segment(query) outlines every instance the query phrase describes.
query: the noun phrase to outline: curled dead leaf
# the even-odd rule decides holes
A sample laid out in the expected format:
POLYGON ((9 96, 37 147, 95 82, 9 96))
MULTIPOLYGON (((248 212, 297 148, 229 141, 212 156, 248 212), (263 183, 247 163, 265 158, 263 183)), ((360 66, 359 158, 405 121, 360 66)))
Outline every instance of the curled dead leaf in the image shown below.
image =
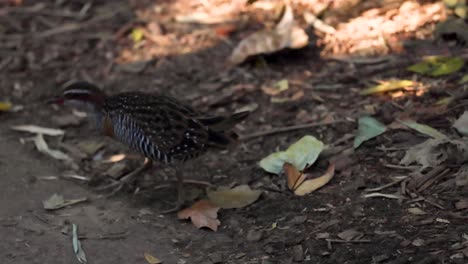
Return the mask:
POLYGON ((217 218, 217 213, 220 208, 212 203, 211 201, 207 200, 200 200, 194 204, 190 207, 179 211, 177 215, 179 219, 186 219, 190 218, 193 224, 198 228, 207 227, 216 232, 218 227, 221 223, 217 218))
POLYGON ((314 179, 306 180, 307 175, 302 172, 298 171, 295 167, 288 163, 285 163, 283 167, 287 177, 288 184, 288 188, 293 191, 295 195, 302 196, 311 193, 316 190, 328 183, 333 177, 335 172, 335 167, 334 163, 330 163, 328 168, 326 172, 321 176, 314 179))
POLYGON ((284 13, 281 20, 273 30, 262 30, 254 33, 241 41, 233 51, 229 59, 229 63, 236 65, 241 63, 250 56, 259 54, 276 52, 284 48, 300 49, 308 44, 308 36, 303 29, 295 25, 295 23, 292 8, 286 4, 284 13))
POLYGON ((427 213, 421 209, 417 207, 410 207, 412 208, 408 208, 407 211, 412 214, 417 215, 426 215, 427 213))
POLYGON ((156 257, 148 253, 144 253, 144 256, 146 260, 149 264, 159 264, 163 262, 156 257))
POLYGON ((288 187, 290 190, 294 190, 305 181, 306 177, 303 173, 297 170, 293 165, 289 163, 284 163, 283 168, 287 176, 287 183, 288 187))
POLYGON ((212 202, 221 208, 229 209, 232 208, 242 208, 251 204, 258 199, 262 192, 259 190, 253 190, 247 185, 240 185, 236 187, 231 189, 222 189, 214 191, 207 190, 207 195, 212 202))
POLYGON ((309 180, 305 180, 300 186, 299 185, 295 191, 294 189, 294 193, 299 196, 303 196, 307 194, 311 193, 316 190, 327 184, 333 177, 335 172, 335 165, 332 163, 330 163, 328 168, 326 172, 321 176, 317 178, 309 180))

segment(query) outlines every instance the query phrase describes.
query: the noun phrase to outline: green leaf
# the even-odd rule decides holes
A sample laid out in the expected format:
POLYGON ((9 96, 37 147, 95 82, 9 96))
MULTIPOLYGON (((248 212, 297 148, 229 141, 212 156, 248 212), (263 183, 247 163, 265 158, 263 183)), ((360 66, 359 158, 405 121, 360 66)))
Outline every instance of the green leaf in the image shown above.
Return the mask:
POLYGON ((406 87, 411 86, 415 84, 416 83, 410 80, 393 80, 382 84, 371 87, 362 91, 361 92, 362 95, 367 95, 371 94, 378 93, 386 92, 399 89, 406 87))
POLYGON ((354 148, 358 148, 362 143, 379 135, 383 133, 387 130, 386 126, 374 118, 370 117, 361 117, 358 121, 358 131, 356 136, 354 140, 354 148))
POLYGON ((140 28, 134 28, 131 33, 130 36, 132 40, 136 43, 140 42, 143 38, 144 37, 144 33, 142 29, 140 28))
POLYGON ((77 258, 80 263, 87 263, 86 255, 85 254, 81 246, 81 244, 78 238, 77 230, 77 226, 74 224, 72 224, 72 241, 74 252, 77 258))
POLYGON ((431 56, 426 58, 421 62, 408 67, 407 70, 421 74, 427 74, 434 77, 450 74, 460 70, 464 65, 464 61, 462 58, 454 57, 431 56))
POLYGON ((464 84, 468 82, 468 74, 465 74, 461 79, 459 82, 459 84, 464 84))
POLYGON ((435 129, 429 126, 417 123, 418 122, 410 121, 398 121, 401 123, 419 132, 435 139, 447 139, 447 136, 435 129))
POLYGON ((312 165, 316 160, 323 149, 324 145, 321 141, 312 136, 308 135, 309 136, 305 136, 295 143, 290 146, 286 151, 282 151, 270 154, 270 155, 262 159, 259 164, 265 171, 272 173, 278 174, 282 171, 284 163, 287 162, 291 164, 300 171, 302 171, 308 166, 312 165))

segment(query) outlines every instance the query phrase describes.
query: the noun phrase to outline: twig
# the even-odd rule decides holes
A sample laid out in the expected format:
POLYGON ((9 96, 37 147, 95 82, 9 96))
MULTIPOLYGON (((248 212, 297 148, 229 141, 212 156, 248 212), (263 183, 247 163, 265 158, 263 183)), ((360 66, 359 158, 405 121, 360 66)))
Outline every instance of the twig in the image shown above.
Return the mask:
POLYGON ((65 24, 65 25, 59 27, 44 31, 34 35, 33 36, 37 38, 41 38, 50 37, 50 36, 75 31, 86 27, 101 21, 104 20, 111 18, 117 14, 123 11, 122 7, 116 9, 89 20, 78 24, 78 23, 65 24))
POLYGON ((442 210, 444 210, 446 209, 442 206, 436 203, 431 201, 426 198, 422 197, 424 201, 431 205, 432 205, 442 210))
POLYGON ((397 169, 408 170, 412 171, 418 168, 418 166, 404 166, 393 164, 385 164, 384 166, 388 168, 397 169))
POLYGON ((104 234, 96 236, 85 236, 87 235, 80 236, 77 238, 84 240, 99 240, 108 239, 112 240, 116 239, 120 239, 124 238, 128 236, 128 231, 124 231, 124 232, 112 234, 104 234))
POLYGON ((326 239, 327 242, 340 243, 369 243, 373 241, 367 239, 355 240, 349 240, 333 239, 326 239))
POLYGON ((366 192, 373 192, 382 190, 386 188, 390 187, 399 183, 407 178, 407 176, 404 176, 392 182, 379 187, 369 189, 365 189, 366 192))
POLYGON ((423 185, 418 186, 417 192, 420 193, 422 192, 434 184, 435 182, 440 180, 446 176, 450 170, 449 168, 446 168, 437 175, 429 179, 422 184, 423 185))
POLYGON ((397 195, 390 194, 378 193, 372 193, 364 195, 364 198, 381 197, 392 199, 396 199, 400 200, 405 199, 405 197, 397 195))
POLYGON ((241 141, 245 141, 250 140, 254 138, 270 135, 275 134, 298 130, 315 127, 320 126, 330 125, 338 123, 347 122, 346 120, 338 120, 334 121, 329 121, 317 122, 299 125, 290 126, 273 128, 271 130, 259 132, 254 133, 241 136, 239 139, 241 141))

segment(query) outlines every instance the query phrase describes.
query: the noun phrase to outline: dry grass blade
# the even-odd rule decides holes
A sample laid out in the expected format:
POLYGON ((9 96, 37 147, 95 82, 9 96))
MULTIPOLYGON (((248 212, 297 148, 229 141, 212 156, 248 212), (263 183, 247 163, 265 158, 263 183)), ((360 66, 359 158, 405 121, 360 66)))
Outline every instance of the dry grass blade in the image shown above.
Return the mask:
POLYGON ((380 191, 387 188, 397 184, 404 180, 408 178, 408 176, 401 176, 396 180, 392 182, 379 187, 367 189, 364 190, 367 192, 375 192, 380 191))
POLYGON ((42 134, 50 136, 60 136, 65 134, 65 131, 60 129, 49 128, 32 125, 19 125, 15 126, 12 126, 11 129, 18 131, 27 132, 37 134, 42 134))
POLYGON ((389 194, 380 193, 376 192, 377 193, 372 193, 364 195, 364 198, 369 198, 380 197, 392 199, 399 199, 397 200, 407 199, 404 197, 399 195, 389 194))
POLYGON ((34 138, 34 142, 38 151, 50 156, 51 157, 56 159, 68 161, 72 161, 72 159, 66 154, 61 151, 52 149, 49 148, 42 134, 37 134, 36 138, 35 136, 34 138))

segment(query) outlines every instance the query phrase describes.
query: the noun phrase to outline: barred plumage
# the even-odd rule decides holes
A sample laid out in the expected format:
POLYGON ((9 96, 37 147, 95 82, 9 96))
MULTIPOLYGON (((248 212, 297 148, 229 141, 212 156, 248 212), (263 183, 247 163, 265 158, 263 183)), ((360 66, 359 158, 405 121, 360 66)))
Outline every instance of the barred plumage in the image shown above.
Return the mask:
POLYGON ((139 92, 127 92, 111 96, 107 96, 91 84, 79 82, 69 85, 62 94, 61 101, 67 103, 89 105, 85 108, 93 112, 99 126, 105 134, 113 137, 150 159, 164 163, 182 162, 199 156, 211 148, 223 148, 235 140, 236 134, 230 131, 235 124, 243 120, 248 113, 244 112, 224 117, 206 117, 194 108, 171 97, 160 94, 147 94, 139 92))

